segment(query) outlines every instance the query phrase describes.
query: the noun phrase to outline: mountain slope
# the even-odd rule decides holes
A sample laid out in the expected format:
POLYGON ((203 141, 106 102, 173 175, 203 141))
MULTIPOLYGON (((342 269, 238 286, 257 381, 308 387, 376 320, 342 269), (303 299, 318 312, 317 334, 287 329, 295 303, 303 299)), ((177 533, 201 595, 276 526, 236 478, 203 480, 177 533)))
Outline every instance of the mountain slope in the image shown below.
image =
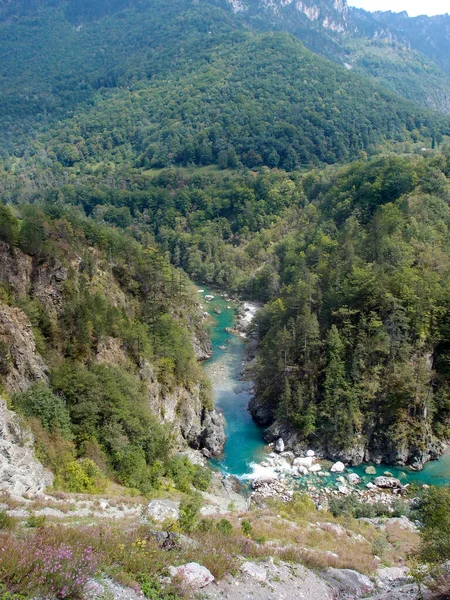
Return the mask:
POLYGON ((301 2, 287 1, 244 0, 237 2, 229 1, 229 5, 241 18, 248 25, 266 30, 273 29, 292 33, 313 51, 360 73, 374 78, 387 87, 407 98, 423 105, 446 113, 450 113, 450 75, 448 59, 450 44, 449 30, 450 17, 440 17, 411 19, 404 13, 397 15, 393 13, 373 13, 348 7, 346 1, 316 0, 306 0, 301 2))
POLYGON ((195 3, 190 0, 173 0, 169 6, 150 0, 132 8, 76 25, 67 20, 66 3, 43 3, 33 14, 2 21, 0 47, 6 59, 1 63, 2 92, 3 152, 25 157, 26 164, 45 168, 55 160, 63 166, 125 162, 141 167, 162 167, 178 164, 206 165, 219 162, 231 167, 241 163, 251 168, 264 165, 289 169, 310 163, 331 163, 357 157, 362 149, 375 153, 380 145, 411 141, 429 145, 450 131, 450 121, 422 110, 373 83, 311 53, 288 34, 257 34, 247 31, 232 13, 210 3, 195 3))

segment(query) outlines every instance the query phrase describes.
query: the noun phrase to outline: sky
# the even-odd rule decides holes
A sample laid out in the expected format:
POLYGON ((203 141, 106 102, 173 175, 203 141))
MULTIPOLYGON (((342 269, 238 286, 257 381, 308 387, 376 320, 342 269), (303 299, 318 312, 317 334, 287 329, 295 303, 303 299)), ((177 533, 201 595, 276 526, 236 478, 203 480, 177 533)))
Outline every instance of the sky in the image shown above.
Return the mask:
POLYGON ((440 14, 450 13, 450 7, 449 0, 426 0, 426 3, 422 0, 348 0, 348 5, 362 8, 369 11, 375 11, 380 10, 385 11, 390 10, 394 12, 400 12, 406 10, 410 16, 414 16, 426 14, 430 16, 440 14))

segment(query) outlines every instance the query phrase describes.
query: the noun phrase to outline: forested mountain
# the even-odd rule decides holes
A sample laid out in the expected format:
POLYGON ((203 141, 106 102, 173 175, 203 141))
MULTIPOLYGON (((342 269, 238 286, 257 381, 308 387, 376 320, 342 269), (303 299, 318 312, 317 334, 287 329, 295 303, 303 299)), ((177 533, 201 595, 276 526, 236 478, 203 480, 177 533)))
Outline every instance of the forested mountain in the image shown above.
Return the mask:
POLYGON ((251 168, 265 165, 289 170, 310 164, 329 163, 357 158, 362 149, 373 154, 381 146, 413 141, 431 147, 449 132, 449 120, 418 108, 383 88, 312 53, 287 33, 251 33, 233 13, 212 3, 175 0, 167 4, 148 0, 141 2, 99 4, 95 14, 79 3, 38 2, 34 5, 9 3, 4 6, 0 45, 3 58, 0 70, 1 82, 2 150, 7 166, 43 169, 51 165, 84 167, 105 162, 147 168, 218 163, 233 168, 240 164, 251 168), (7 160, 9 156, 22 158, 19 162, 7 160))
POLYGON ((265 30, 272 29, 291 32, 311 50, 341 64, 345 64, 347 68, 375 79, 384 85, 405 97, 425 106, 448 113, 450 112, 450 75, 448 55, 450 16, 410 18, 406 13, 379 12, 373 13, 349 7, 345 1, 309 0, 300 2, 286 1, 243 0, 239 2, 229 1, 230 7, 250 26, 265 30))

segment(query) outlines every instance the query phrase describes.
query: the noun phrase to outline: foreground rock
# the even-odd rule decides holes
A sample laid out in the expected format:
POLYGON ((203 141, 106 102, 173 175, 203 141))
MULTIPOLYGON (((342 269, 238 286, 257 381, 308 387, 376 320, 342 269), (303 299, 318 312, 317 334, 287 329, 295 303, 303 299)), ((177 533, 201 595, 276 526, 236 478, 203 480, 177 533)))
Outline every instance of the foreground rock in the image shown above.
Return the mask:
POLYGON ((18 416, 7 409, 5 401, 0 398, 0 489, 14 496, 19 497, 27 494, 33 496, 44 491, 46 487, 51 486, 53 482, 53 475, 43 467, 41 463, 34 458, 33 447, 33 438, 30 432, 22 425, 18 416))
POLYGON ((373 592, 375 590, 375 586, 368 577, 356 571, 349 569, 342 569, 328 568, 322 575, 335 591, 335 596, 341 600, 347 599, 351 600, 354 598, 362 598, 373 592))
POLYGON ((195 562, 192 562, 178 567, 169 567, 170 576, 174 578, 177 577, 182 579, 188 586, 194 589, 202 589, 214 581, 214 577, 207 568, 195 562))
POLYGON ((244 563, 241 569, 241 574, 235 577, 231 576, 207 588, 203 593, 202 597, 206 600, 212 599, 229 600, 329 600, 335 600, 334 590, 316 574, 300 565, 293 566, 281 561, 275 565, 273 559, 270 558, 259 563, 244 563))
POLYGON ((115 600, 144 600, 144 595, 135 591, 132 589, 121 585, 107 577, 104 577, 99 580, 90 580, 86 587, 84 595, 85 600, 98 600, 102 599, 115 600))

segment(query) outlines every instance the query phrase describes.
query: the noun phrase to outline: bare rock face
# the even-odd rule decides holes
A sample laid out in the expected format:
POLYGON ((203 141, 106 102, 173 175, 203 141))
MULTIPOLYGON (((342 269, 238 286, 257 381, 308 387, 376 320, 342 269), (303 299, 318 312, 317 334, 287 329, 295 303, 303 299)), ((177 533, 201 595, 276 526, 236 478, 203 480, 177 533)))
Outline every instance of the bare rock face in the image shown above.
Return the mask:
POLYGON ((263 561, 256 563, 245 562, 242 566, 239 574, 222 579, 212 586, 206 588, 203 593, 204 600, 301 600, 332 600, 336 598, 335 590, 315 573, 301 565, 291 565, 280 560, 275 564, 271 557, 263 561))
POLYGON ((147 383, 149 407, 158 419, 163 423, 171 424, 181 446, 185 445, 183 441, 187 442, 191 447, 197 450, 203 450, 206 457, 221 455, 226 439, 224 429, 225 421, 222 413, 215 410, 208 410, 203 407, 200 395, 200 387, 197 385, 190 388, 178 387, 173 390, 169 391, 157 381, 151 365, 147 363, 141 367, 141 376, 147 383))
POLYGON ((9 355, 4 382, 5 389, 10 393, 26 390, 33 382, 42 381, 47 382, 47 368, 42 358, 36 351, 36 344, 31 324, 27 316, 20 310, 0 303, 0 339, 8 350, 9 355))
POLYGON ((348 569, 336 569, 331 567, 322 573, 323 578, 327 581, 336 592, 337 597, 343 600, 345 599, 352 600, 355 598, 361 598, 366 596, 375 590, 375 587, 371 580, 366 576, 356 571, 348 569))
POLYGON ((43 467, 41 463, 34 458, 33 447, 33 437, 21 424, 17 415, 7 409, 6 402, 0 398, 0 489, 7 492, 13 496, 34 495, 42 492, 53 483, 53 475, 43 467))

